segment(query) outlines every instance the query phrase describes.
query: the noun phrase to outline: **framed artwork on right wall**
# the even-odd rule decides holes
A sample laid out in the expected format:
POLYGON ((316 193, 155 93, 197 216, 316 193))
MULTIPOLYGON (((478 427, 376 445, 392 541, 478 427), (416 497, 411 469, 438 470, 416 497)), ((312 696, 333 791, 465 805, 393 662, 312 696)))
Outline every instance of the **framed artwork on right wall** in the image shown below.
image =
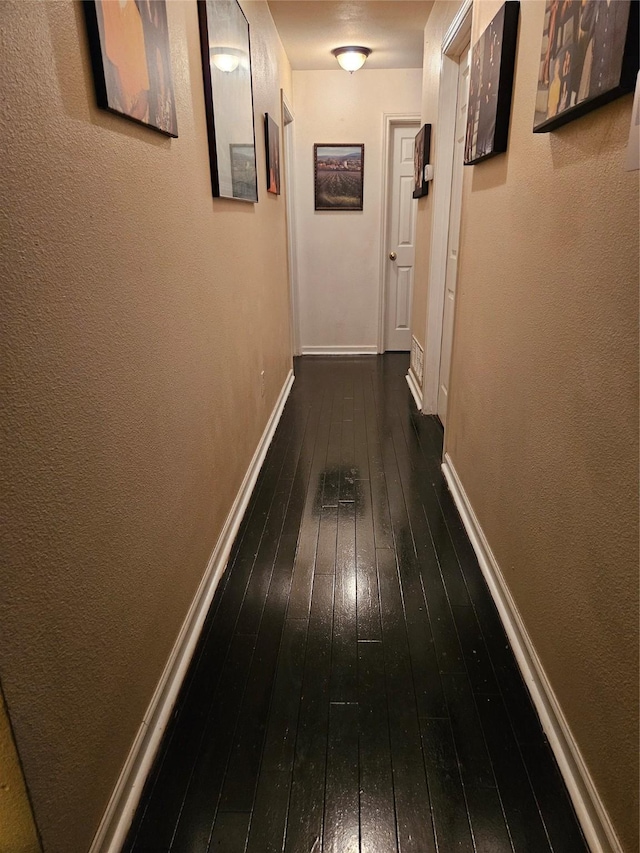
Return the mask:
POLYGON ((638 31, 639 25, 638 0, 546 0, 533 131, 537 133, 551 131, 634 89, 638 65, 638 31))
POLYGON ((424 124, 415 138, 414 155, 414 181, 413 198, 415 199, 428 195, 428 182, 425 178, 425 167, 429 165, 430 157, 431 124, 424 124))
POLYGON ((518 28, 519 8, 518 0, 509 0, 499 10, 476 42, 472 47, 467 120, 464 154, 464 165, 472 165, 507 151, 518 28))

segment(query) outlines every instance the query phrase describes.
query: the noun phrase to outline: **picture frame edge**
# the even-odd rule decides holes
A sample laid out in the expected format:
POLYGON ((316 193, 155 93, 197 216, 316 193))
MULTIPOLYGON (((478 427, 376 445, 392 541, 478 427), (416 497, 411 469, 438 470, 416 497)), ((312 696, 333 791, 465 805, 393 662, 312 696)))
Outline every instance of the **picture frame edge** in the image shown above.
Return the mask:
POLYGON ((493 141, 500 147, 495 147, 491 154, 507 153, 513 103, 513 88, 515 80, 515 72, 517 59, 520 28, 520 0, 507 0, 504 4, 505 12, 503 35, 503 49, 506 41, 507 28, 513 28, 513 33, 509 41, 509 53, 505 59, 504 50, 501 51, 501 57, 497 99, 496 118, 501 114, 504 120, 502 139, 493 141))
POLYGON ((209 155, 212 190, 213 197, 221 197, 220 193, 219 178, 217 162, 217 145, 213 107, 213 95, 210 65, 205 60, 205 53, 208 54, 208 47, 209 39, 206 0, 197 0, 197 5, 201 59, 203 75, 205 114, 207 125, 207 138, 209 155))
POLYGON ((269 122, 271 122, 276 129, 277 139, 277 146, 279 151, 280 135, 280 129, 274 118, 267 112, 265 112, 264 126, 265 128, 265 157, 267 173, 266 177, 267 185, 267 194, 278 196, 281 194, 279 168, 278 171, 277 190, 274 194, 269 188, 270 147, 270 143, 271 137, 269 129, 269 122))
POLYGON ((96 5, 96 0, 81 0, 85 19, 89 52, 94 82, 94 91, 98 108, 109 109, 106 85, 106 78, 104 72, 104 64, 102 60, 102 50, 99 31, 98 12, 96 5))

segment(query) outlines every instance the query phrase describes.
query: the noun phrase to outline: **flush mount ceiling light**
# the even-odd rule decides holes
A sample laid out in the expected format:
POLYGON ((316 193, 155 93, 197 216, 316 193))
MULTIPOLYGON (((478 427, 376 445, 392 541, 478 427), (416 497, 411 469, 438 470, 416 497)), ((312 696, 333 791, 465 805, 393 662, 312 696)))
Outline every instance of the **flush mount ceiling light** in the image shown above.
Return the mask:
POLYGON ((367 58, 371 53, 371 49, 360 46, 346 46, 337 48, 331 51, 336 58, 338 62, 343 69, 352 73, 363 66, 367 58))

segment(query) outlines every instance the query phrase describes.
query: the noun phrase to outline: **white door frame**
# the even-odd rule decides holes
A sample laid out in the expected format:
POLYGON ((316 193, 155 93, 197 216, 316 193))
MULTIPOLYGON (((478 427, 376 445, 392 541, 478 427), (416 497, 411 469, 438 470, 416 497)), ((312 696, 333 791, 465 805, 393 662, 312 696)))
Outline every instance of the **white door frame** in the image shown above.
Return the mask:
POLYGON ((436 414, 437 410, 445 291, 449 223, 451 206, 453 162, 458 84, 458 59, 461 51, 470 40, 471 32, 473 0, 464 0, 443 39, 434 160, 434 175, 433 186, 434 194, 427 305, 426 340, 422 395, 423 399, 423 414, 436 414))
POLYGON ((294 115, 290 102, 281 88, 284 159, 284 188, 286 212, 287 233, 288 271, 290 302, 290 328, 292 355, 300 355, 298 278, 295 209, 294 155, 295 150, 294 139, 294 115))
POLYGON ((393 128, 420 123, 421 119, 419 114, 409 113, 405 114, 383 113, 383 145, 382 150, 383 158, 381 199, 382 203, 380 250, 380 266, 378 308, 378 330, 377 353, 385 353, 386 280, 387 243, 389 222, 389 195, 388 190, 391 173, 390 168, 392 152, 393 128))

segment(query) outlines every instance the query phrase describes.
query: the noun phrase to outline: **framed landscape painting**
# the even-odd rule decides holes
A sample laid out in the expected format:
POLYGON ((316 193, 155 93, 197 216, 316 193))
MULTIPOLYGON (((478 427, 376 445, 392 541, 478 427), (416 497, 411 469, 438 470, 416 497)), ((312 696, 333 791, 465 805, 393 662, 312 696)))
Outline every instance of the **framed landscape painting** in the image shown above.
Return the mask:
POLYGON ((364 144, 314 144, 314 173, 315 211, 363 211, 363 180, 364 144))
POLYGON ((545 13, 534 120, 534 133, 548 132, 634 89, 638 63, 638 0, 546 0, 545 13))
POLYGON ((175 98, 172 77, 166 8, 165 0, 150 2, 136 2, 132 0, 84 0, 84 7, 98 106, 174 137, 178 135, 175 98))
POLYGON ((516 50, 519 10, 519 3, 514 0, 509 0, 500 9, 472 48, 467 121, 464 157, 464 165, 473 165, 507 150, 516 50))
POLYGON ((265 114, 265 142, 266 156, 267 178, 267 192, 277 195, 280 194, 279 133, 279 127, 269 114, 265 114))

